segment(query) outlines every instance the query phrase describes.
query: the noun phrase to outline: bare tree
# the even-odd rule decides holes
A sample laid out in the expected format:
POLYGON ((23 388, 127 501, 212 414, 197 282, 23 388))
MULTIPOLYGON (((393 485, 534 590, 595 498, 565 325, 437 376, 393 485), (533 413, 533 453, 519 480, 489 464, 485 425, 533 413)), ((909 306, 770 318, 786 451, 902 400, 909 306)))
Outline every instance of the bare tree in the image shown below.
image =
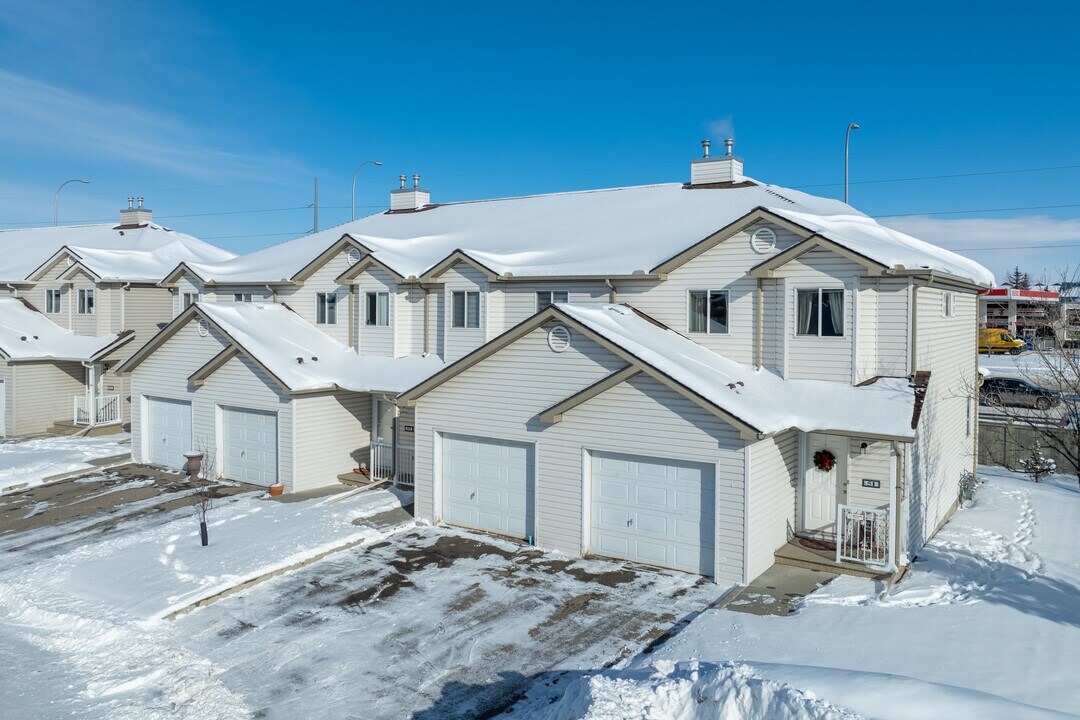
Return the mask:
POLYGON ((210 453, 206 441, 201 439, 195 443, 195 452, 202 455, 198 468, 191 472, 193 468, 189 461, 189 476, 193 483, 203 483, 192 497, 195 515, 200 524, 200 534, 202 547, 208 545, 208 527, 207 523, 209 514, 213 507, 213 485, 207 482, 207 478, 212 480, 216 477, 214 456, 210 453))

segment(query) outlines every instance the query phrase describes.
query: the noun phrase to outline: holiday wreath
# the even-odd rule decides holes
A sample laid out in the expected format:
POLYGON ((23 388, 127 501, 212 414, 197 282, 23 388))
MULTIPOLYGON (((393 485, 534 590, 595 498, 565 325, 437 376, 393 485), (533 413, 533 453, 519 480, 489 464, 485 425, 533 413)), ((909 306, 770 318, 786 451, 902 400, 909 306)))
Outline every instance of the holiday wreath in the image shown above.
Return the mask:
POLYGON ((829 450, 818 450, 813 457, 814 463, 816 468, 823 471, 828 472, 836 465, 836 457, 829 450))

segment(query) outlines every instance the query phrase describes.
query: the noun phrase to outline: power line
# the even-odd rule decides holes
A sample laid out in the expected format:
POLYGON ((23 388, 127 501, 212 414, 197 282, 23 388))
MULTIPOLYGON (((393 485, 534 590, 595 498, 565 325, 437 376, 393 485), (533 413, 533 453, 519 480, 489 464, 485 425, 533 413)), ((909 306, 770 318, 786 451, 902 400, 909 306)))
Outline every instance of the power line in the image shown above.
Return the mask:
MULTIPOLYGON (((1076 165, 1068 165, 1032 168, 963 173, 925 176, 857 181, 849 183, 859 185, 874 184, 956 178, 1012 174, 1073 169, 1080 169, 1080 164, 1076 165)), ((825 187, 838 187, 843 183, 823 183, 825 184, 801 185, 791 186, 795 189, 820 188, 825 187)))
POLYGON ((880 218, 899 217, 922 216, 959 214, 967 214, 1016 211, 1033 210, 1058 209, 1080 207, 1080 204, 1063 204, 1060 205, 1026 206, 1002 208, 976 209, 943 211, 925 212, 881 214, 880 218))
POLYGON ((1067 243, 1065 244, 1047 244, 1031 245, 1003 246, 960 248, 944 248, 954 252, 970 252, 974 251, 989 252, 1000 250, 1016 250, 1035 249, 1058 248, 1069 248, 1080 247, 1080 243, 1067 243))

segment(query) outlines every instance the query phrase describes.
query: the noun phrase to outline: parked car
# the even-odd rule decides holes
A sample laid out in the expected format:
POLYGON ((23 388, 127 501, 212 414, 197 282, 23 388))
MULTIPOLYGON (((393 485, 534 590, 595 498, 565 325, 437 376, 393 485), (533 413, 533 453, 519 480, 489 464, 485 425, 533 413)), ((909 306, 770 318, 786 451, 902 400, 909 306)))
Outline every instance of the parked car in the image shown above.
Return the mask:
POLYGON ((1031 407, 1041 410, 1046 410, 1061 403, 1061 395, 1058 391, 1039 387, 1026 380, 1017 378, 993 377, 986 379, 979 389, 980 403, 993 406, 1008 406, 1031 407))
POLYGON ((1007 330, 996 328, 980 329, 979 342, 979 352, 985 352, 989 354, 995 352, 1005 352, 1015 355, 1020 353, 1027 345, 1024 341, 1016 339, 1007 330))

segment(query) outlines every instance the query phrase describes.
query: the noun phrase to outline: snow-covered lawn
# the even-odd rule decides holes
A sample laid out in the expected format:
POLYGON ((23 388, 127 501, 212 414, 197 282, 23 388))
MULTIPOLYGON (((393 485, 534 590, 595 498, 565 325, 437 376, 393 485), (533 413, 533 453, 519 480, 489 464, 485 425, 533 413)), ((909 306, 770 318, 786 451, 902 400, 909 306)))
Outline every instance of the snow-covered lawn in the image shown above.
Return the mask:
POLYGON ((0 443, 0 492, 9 487, 22 485, 31 486, 41 483, 46 478, 64 473, 92 469, 88 460, 130 453, 130 437, 127 433, 93 438, 85 437, 50 437, 0 443))
POLYGON ((642 719, 767 718, 771 720, 854 718, 1031 719, 1073 717, 1080 707, 1076 670, 1080 665, 1080 555, 1077 551, 1080 495, 1074 478, 1059 475, 1038 485, 1002 469, 982 467, 979 475, 987 479, 973 508, 961 510, 920 555, 909 576, 882 600, 873 581, 842 577, 806 598, 793 615, 762 617, 725 610, 708 610, 653 654, 633 658, 618 669, 565 678, 565 695, 550 705, 551 689, 539 684, 513 715, 522 718, 612 720, 642 719))

